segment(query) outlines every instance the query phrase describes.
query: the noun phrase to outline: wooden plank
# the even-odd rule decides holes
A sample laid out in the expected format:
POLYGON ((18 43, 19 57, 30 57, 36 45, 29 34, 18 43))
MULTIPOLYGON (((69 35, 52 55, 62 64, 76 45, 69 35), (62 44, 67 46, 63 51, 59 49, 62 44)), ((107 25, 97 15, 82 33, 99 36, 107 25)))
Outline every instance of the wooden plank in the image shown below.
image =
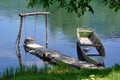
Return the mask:
POLYGON ((39 15, 48 15, 50 13, 48 12, 35 12, 31 13, 20 13, 19 16, 24 16, 22 17, 26 16, 39 15))
POLYGON ((63 62, 67 64, 72 66, 73 67, 77 69, 86 68, 103 68, 103 66, 97 66, 93 64, 89 63, 85 61, 81 61, 77 60, 76 59, 69 56, 67 56, 59 52, 54 50, 48 49, 38 44, 34 43, 26 43, 28 44, 24 44, 24 47, 26 51, 40 58, 45 61, 50 62, 48 63, 52 64, 60 62, 63 62))
POLYGON ((93 44, 93 43, 90 39, 86 37, 82 37, 81 39, 80 37, 80 43, 83 44, 93 44))
POLYGON ((20 20, 20 25, 19 32, 17 37, 16 44, 18 43, 18 46, 20 46, 20 42, 22 31, 23 19, 23 17, 21 17, 20 20))
POLYGON ((90 46, 97 47, 101 47, 101 45, 95 44, 80 44, 80 46, 90 46))

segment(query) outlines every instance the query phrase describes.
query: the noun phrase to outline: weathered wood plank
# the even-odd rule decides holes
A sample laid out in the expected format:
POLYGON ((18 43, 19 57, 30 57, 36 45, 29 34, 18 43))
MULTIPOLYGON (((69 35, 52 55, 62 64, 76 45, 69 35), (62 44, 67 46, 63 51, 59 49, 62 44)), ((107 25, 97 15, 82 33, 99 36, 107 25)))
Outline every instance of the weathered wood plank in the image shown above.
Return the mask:
POLYGON ((21 13, 18 15, 22 17, 26 16, 39 15, 48 15, 50 13, 48 12, 34 12, 32 13, 21 13))
POLYGON ((54 63, 61 62, 61 61, 67 64, 72 66, 73 67, 78 69, 85 68, 103 68, 103 66, 97 66, 93 64, 89 63, 88 63, 85 61, 79 61, 73 58, 60 53, 60 52, 53 50, 45 48, 45 47, 38 44, 32 42, 30 43, 30 40, 29 42, 27 38, 25 41, 24 47, 26 51, 34 55, 35 55, 43 60, 44 60, 50 63, 54 63), (28 41, 29 43, 27 43, 28 41))

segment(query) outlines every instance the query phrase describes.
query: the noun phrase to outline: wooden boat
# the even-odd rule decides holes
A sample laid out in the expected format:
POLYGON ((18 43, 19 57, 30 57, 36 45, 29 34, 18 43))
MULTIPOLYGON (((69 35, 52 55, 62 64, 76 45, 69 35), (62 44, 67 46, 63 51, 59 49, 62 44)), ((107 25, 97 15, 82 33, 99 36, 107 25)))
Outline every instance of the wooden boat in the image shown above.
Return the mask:
POLYGON ((105 53, 104 47, 101 42, 98 38, 96 34, 95 35, 95 31, 94 33, 93 30, 88 28, 86 29, 81 28, 77 28, 77 40, 78 38, 77 45, 77 52, 79 60, 84 61, 86 61, 92 63, 96 65, 102 65, 103 67, 104 63, 105 53))

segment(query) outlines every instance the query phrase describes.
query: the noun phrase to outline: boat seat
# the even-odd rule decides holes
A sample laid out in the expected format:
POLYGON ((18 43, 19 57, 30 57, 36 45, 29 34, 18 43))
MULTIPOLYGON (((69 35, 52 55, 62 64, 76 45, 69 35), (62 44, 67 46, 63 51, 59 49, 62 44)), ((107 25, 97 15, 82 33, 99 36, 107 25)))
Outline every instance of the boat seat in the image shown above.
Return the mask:
POLYGON ((91 46, 100 47, 102 45, 94 44, 93 44, 92 40, 86 37, 82 38, 80 40, 80 45, 83 46, 91 46))
POLYGON ((103 58, 105 57, 98 55, 89 55, 89 57, 98 62, 99 62, 105 59, 103 58))
POLYGON ((87 55, 99 55, 99 53, 95 47, 87 47, 88 48, 90 49, 86 50, 86 47, 81 47, 84 49, 82 50, 85 50, 87 55))
POLYGON ((98 51, 94 48, 91 49, 86 53, 89 57, 97 62, 99 62, 103 60, 104 58, 104 56, 101 56, 98 51))
POLYGON ((80 39, 81 44, 89 44, 90 45, 91 44, 92 46, 93 42, 88 38, 87 37, 83 38, 80 38, 80 39))

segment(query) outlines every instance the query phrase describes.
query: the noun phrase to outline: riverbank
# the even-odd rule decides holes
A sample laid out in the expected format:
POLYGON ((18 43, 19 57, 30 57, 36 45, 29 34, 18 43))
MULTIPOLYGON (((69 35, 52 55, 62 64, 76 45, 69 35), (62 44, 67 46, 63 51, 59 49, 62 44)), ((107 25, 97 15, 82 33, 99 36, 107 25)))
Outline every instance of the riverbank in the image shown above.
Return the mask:
POLYGON ((84 69, 78 70, 70 68, 70 67, 63 64, 58 65, 60 66, 53 66, 52 68, 48 67, 40 68, 40 69, 35 66, 29 67, 21 66, 23 67, 15 69, 11 68, 7 69, 6 70, 1 77, 0 80, 118 80, 120 79, 119 75, 120 77, 120 65, 116 65, 110 68, 100 69, 84 69))

